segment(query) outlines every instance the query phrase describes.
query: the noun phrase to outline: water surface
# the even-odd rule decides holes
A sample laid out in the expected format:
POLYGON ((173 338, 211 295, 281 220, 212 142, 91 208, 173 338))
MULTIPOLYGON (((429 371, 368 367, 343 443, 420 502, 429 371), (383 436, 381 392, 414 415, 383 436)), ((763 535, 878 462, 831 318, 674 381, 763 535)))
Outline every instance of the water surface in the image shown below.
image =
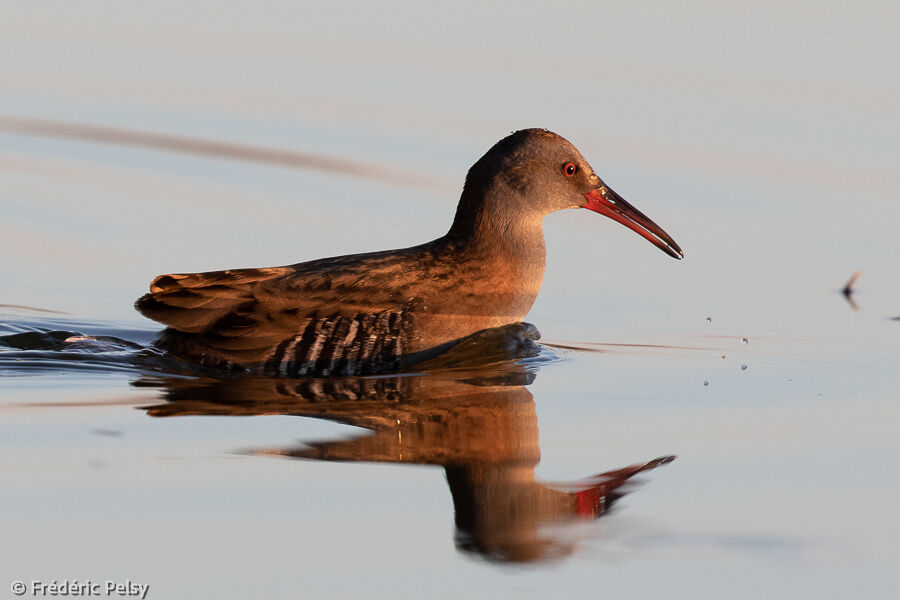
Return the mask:
POLYGON ((895 8, 778 5, 613 8, 569 3, 567 10, 481 6, 431 13, 411 4, 399 9, 259 6, 252 11, 202 3, 139 8, 80 2, 78 7, 20 4, 3 15, 0 61, 0 262, 2 335, 44 332, 37 348, 0 348, 2 581, 113 579, 150 583, 150 598, 558 596, 796 598, 885 597, 897 588, 898 431, 900 264, 896 232, 900 131, 895 8), (584 210, 554 214, 544 222, 549 252, 544 286, 528 319, 541 330, 546 348, 540 356, 490 371, 312 385, 208 380, 145 352, 158 328, 133 312, 132 304, 156 274, 277 265, 325 256, 415 245, 447 231, 467 167, 509 130, 548 126, 573 141, 610 185, 672 234, 686 252, 677 263, 625 229, 584 210), (600 515, 572 515, 572 494, 616 479, 593 476, 672 455, 679 459, 642 474, 600 515), (853 306, 839 291, 857 269, 853 306))

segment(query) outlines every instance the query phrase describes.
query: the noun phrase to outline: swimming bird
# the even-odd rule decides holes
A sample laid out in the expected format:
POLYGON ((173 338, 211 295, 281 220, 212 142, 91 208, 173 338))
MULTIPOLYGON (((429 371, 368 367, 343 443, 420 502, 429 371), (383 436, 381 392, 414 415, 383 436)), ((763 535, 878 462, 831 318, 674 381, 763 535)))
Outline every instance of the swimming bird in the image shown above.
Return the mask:
POLYGON ((134 305, 144 315, 168 326, 157 344, 171 353, 202 365, 269 375, 300 376, 356 375, 397 371, 431 358, 479 332, 522 321, 536 299, 543 276, 546 255, 542 226, 544 216, 562 209, 585 208, 608 217, 633 230, 677 260, 684 254, 672 237, 603 182, 578 150, 563 137, 543 129, 524 129, 511 134, 494 145, 468 171, 453 223, 446 234, 430 242, 408 248, 319 259, 287 266, 162 275, 152 281, 149 292, 134 305))

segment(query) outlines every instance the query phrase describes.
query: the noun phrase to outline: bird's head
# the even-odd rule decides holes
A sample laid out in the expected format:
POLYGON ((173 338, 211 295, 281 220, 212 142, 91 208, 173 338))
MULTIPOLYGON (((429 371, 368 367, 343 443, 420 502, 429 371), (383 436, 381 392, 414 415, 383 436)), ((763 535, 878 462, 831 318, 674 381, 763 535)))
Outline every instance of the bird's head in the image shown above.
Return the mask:
POLYGON ((499 141, 469 169, 454 226, 467 222, 474 227, 479 219, 519 222, 540 221, 549 213, 568 208, 586 208, 615 220, 636 232, 672 257, 679 259, 683 257, 683 252, 675 241, 658 225, 626 201, 600 179, 587 161, 573 145, 561 136, 543 129, 524 129, 516 132, 499 141))

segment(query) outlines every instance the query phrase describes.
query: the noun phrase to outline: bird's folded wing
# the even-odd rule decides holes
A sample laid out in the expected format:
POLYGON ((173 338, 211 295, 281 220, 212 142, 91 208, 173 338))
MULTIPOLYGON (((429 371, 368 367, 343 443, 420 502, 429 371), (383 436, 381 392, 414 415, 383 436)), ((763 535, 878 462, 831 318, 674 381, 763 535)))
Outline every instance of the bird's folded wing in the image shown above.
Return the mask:
POLYGON ((238 363, 267 362, 271 371, 305 371, 311 363, 325 365, 344 359, 352 362, 399 352, 397 345, 404 320, 404 301, 386 288, 381 278, 358 271, 343 271, 340 275, 307 272, 291 267, 276 267, 159 276, 151 283, 150 292, 139 299, 135 306, 143 314, 181 333, 196 334, 189 339, 221 358, 238 363))
POLYGON ((204 333, 216 331, 226 335, 247 332, 254 314, 259 312, 260 302, 266 299, 259 297, 260 285, 287 274, 288 270, 284 268, 247 269, 188 274, 176 274, 162 275, 154 279, 150 286, 150 292, 139 299, 134 305, 141 313, 178 331, 189 333, 204 333))

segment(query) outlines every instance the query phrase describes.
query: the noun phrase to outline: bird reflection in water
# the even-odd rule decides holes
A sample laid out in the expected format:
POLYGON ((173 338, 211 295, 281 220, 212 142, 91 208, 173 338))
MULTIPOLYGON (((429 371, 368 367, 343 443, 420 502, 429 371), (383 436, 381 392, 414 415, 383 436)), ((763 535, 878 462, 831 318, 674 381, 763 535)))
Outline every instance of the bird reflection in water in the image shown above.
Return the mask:
POLYGON ((674 459, 670 456, 607 472, 577 482, 552 484, 537 480, 534 471, 540 460, 538 426, 534 398, 525 386, 533 381, 541 356, 523 361, 500 361, 474 370, 466 366, 466 356, 449 356, 429 374, 367 378, 357 377, 291 380, 247 377, 228 380, 144 378, 135 385, 163 387, 166 403, 144 408, 152 416, 224 415, 237 416, 282 414, 323 419, 369 429, 367 433, 348 439, 314 442, 296 447, 257 449, 254 454, 334 461, 428 464, 444 467, 455 507, 457 548, 499 562, 523 563, 558 558, 571 554, 577 547, 575 529, 560 526, 602 517, 616 500, 627 492, 630 478, 674 459))

